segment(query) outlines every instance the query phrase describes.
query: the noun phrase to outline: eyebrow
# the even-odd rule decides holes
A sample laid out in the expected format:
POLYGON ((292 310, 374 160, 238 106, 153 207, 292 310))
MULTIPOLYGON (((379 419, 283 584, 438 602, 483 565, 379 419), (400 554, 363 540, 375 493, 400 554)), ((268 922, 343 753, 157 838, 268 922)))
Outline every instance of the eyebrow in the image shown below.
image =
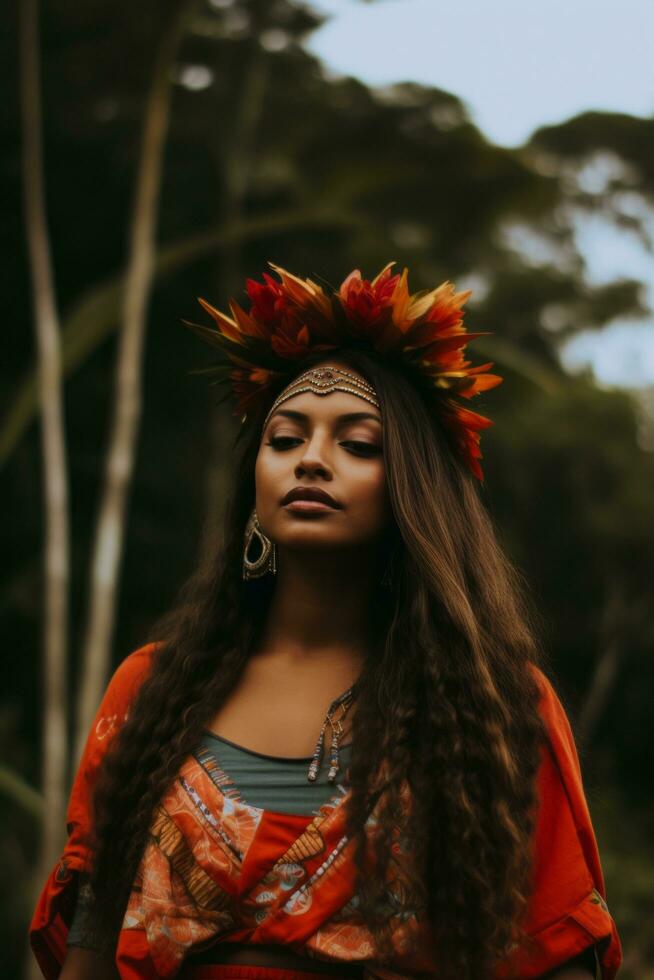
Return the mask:
MULTIPOLYGON (((373 420, 381 424, 381 419, 379 416, 367 411, 345 413, 337 416, 338 423, 356 421, 366 419, 373 420)), ((307 421, 309 417, 307 414, 296 410, 289 410, 279 409, 272 414, 270 421, 277 415, 283 416, 300 421, 307 421)))

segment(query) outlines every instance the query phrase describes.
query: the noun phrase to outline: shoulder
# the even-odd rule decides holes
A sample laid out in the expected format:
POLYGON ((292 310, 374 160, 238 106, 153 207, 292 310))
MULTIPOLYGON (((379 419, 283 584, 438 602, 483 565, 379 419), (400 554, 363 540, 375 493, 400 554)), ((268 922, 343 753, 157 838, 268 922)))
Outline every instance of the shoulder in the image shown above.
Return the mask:
POLYGON ((131 652, 116 668, 106 688, 86 738, 69 800, 67 819, 68 829, 74 841, 78 841, 78 832, 89 826, 91 793, 104 757, 115 734, 127 718, 130 705, 143 680, 147 677, 158 649, 162 644, 153 642, 144 645, 131 652))
POLYGON ((539 711, 546 727, 549 742, 559 766, 564 768, 567 773, 578 773, 580 768, 577 748, 571 724, 566 710, 552 680, 546 676, 542 669, 532 663, 528 663, 540 690, 539 711))
POLYGON ((541 700, 541 708, 551 708, 558 699, 553 682, 547 676, 542 669, 533 662, 529 660, 528 667, 537 684, 540 692, 541 700))
POLYGON ((103 722, 105 727, 113 728, 127 715, 130 704, 137 693, 143 681, 147 678, 153 665, 157 652, 163 644, 157 640, 143 645, 127 655, 115 670, 110 679, 98 711, 96 723, 103 722))
POLYGON ((540 696, 539 701, 539 711, 547 727, 549 733, 554 733, 559 737, 572 738, 572 732, 568 716, 554 682, 546 675, 542 669, 532 662, 529 662, 528 666, 538 686, 540 696))
POLYGON ((553 836, 555 826, 559 835, 563 835, 563 826, 568 821, 571 839, 574 838, 587 867, 591 872, 597 888, 605 895, 598 850, 585 789, 580 758, 571 723, 552 682, 539 668, 534 668, 541 690, 540 712, 547 730, 547 747, 544 753, 537 780, 542 821, 547 825, 547 836, 553 836))
POLYGON ((154 661, 157 651, 164 645, 157 640, 143 645, 129 653, 118 666, 112 676, 110 683, 116 689, 131 688, 137 686, 149 672, 154 661))

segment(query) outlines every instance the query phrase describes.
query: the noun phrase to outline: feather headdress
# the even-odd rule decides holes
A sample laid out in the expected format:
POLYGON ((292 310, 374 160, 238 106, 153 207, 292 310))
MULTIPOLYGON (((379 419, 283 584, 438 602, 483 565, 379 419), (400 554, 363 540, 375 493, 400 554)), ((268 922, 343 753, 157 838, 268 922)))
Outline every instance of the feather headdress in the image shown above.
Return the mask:
POLYGON ((432 290, 409 294, 407 268, 400 274, 391 274, 392 261, 371 281, 363 279, 359 270, 351 271, 338 290, 328 294, 311 279, 302 279, 269 262, 279 281, 264 272, 263 284, 248 278, 246 288, 251 304, 247 313, 233 298, 230 302, 231 318, 203 299, 198 301, 215 322, 213 328, 183 321, 222 354, 218 365, 195 373, 215 374, 214 384, 227 384, 235 398, 235 412, 243 420, 269 398, 272 388, 289 375, 289 370, 309 355, 351 345, 369 347, 391 359, 398 359, 418 370, 434 398, 435 407, 464 462, 478 479, 483 481, 479 431, 493 425, 491 420, 465 407, 458 399, 468 399, 501 383, 504 378, 488 372, 493 361, 473 367, 462 352, 468 341, 490 332, 467 333, 463 325, 462 307, 472 291, 457 292, 448 280, 432 290))

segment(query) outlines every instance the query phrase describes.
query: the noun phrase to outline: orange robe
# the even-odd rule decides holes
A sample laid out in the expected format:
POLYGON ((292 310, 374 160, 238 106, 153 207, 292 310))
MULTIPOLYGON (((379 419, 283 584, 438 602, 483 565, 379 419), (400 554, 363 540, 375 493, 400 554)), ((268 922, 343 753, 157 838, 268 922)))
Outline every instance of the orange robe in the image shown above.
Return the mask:
MULTIPOLYGON (((247 805, 229 785, 229 780, 213 761, 199 753, 190 755, 156 810, 119 936, 115 962, 124 980, 208 976, 210 968, 193 967, 187 958, 217 942, 277 943, 319 960, 363 962, 367 980, 399 980, 404 977, 438 977, 438 964, 428 956, 428 928, 417 916, 393 916, 394 961, 383 968, 375 963, 369 933, 357 918, 352 855, 354 842, 345 835, 344 793, 338 792, 312 816, 282 814, 247 805), (423 954, 410 956, 404 949, 410 933, 425 938, 423 954)), ((525 926, 535 945, 527 960, 511 959, 500 964, 493 980, 502 980, 515 965, 522 980, 538 977, 595 945, 599 980, 614 979, 622 958, 620 938, 608 908, 598 849, 583 788, 578 756, 568 719, 552 686, 541 671, 534 667, 542 692, 540 707, 549 735, 537 777, 538 803, 532 892, 525 926)), ((67 815, 68 841, 42 889, 29 927, 32 947, 45 978, 57 978, 66 953, 66 938, 76 902, 79 875, 87 860, 91 793, 108 740, 127 715, 131 699, 149 669, 156 644, 148 644, 130 654, 113 675, 93 723, 71 793, 67 815)), ((403 847, 409 852, 411 843, 397 837, 393 846, 395 860, 389 881, 388 901, 393 906, 394 885, 401 888, 403 847)), ((366 826, 374 833, 374 810, 366 826)))

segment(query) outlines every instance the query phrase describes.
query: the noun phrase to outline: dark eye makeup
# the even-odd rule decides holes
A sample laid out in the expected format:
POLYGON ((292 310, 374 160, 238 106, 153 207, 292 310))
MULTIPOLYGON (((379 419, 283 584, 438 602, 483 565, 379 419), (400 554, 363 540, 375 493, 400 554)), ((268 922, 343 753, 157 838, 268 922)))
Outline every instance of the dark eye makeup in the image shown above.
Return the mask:
MULTIPOLYGON (((339 443, 345 447, 353 447, 349 450, 357 455, 361 455, 372 456, 381 453, 381 447, 373 443, 369 443, 361 440, 344 440, 339 443)), ((299 437, 281 436, 272 436, 266 444, 270 446, 277 451, 282 451, 291 448, 291 444, 303 441, 299 437)))

